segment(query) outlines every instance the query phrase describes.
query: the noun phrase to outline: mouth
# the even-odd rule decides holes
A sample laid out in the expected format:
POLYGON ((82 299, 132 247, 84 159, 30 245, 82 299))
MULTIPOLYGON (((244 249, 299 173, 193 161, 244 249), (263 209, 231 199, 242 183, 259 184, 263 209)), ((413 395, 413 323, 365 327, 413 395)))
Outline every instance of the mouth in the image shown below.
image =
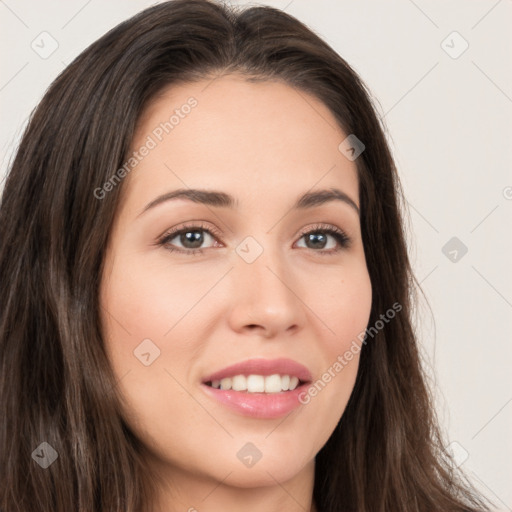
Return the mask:
POLYGON ((232 365, 204 378, 201 383, 201 387, 208 396, 216 402, 241 415, 255 418, 266 419, 277 418, 289 413, 301 405, 300 397, 312 381, 311 372, 304 366, 289 359, 266 360, 262 359, 254 359, 232 365))
POLYGON ((238 375, 217 380, 203 382, 201 387, 207 396, 215 403, 238 415, 260 419, 273 419, 283 417, 305 403, 300 399, 306 392, 309 382, 301 380, 294 376, 274 374, 269 376, 251 374, 247 376, 238 375))

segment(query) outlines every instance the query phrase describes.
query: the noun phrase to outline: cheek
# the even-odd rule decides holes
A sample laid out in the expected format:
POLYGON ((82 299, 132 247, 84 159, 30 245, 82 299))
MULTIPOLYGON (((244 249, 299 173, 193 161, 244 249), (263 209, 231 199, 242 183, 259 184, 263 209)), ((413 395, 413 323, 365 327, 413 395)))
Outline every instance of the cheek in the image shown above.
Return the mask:
POLYGON ((366 267, 361 265, 343 273, 339 278, 325 282, 321 292, 315 298, 316 312, 327 328, 321 340, 321 350, 323 357, 323 372, 317 379, 304 397, 304 402, 317 403, 310 409, 321 408, 324 421, 320 438, 330 435, 342 415, 353 389, 358 371, 361 348, 370 315, 372 300, 372 287, 366 267))
MULTIPOLYGON (((121 340, 135 346, 146 338, 165 341, 171 338, 175 332, 180 330, 180 322, 186 316, 188 323, 194 315, 194 306, 198 304, 214 282, 215 276, 208 276, 190 269, 180 270, 178 266, 174 268, 163 259, 152 261, 150 257, 145 260, 128 254, 117 260, 103 291, 102 298, 105 308, 111 315, 107 315, 107 331, 110 335, 109 338, 117 343, 121 340)), ((178 339, 173 347, 179 350, 181 345, 190 340, 178 339)))
POLYGON ((322 286, 317 288, 317 292, 311 299, 315 306, 315 310, 328 328, 330 335, 326 337, 328 344, 328 351, 332 356, 335 351, 343 350, 366 329, 369 319, 372 301, 372 288, 368 272, 365 265, 359 264, 342 270, 343 272, 322 281, 322 286))
POLYGON ((158 424, 165 423, 165 418, 172 417, 171 405, 179 412, 183 390, 166 370, 182 382, 184 376, 175 372, 176 367, 184 370, 190 366, 189 360, 198 349, 191 336, 183 328, 188 322, 182 320, 189 310, 205 292, 205 285, 195 281, 193 273, 181 274, 168 267, 164 269, 148 262, 137 261, 128 254, 118 257, 102 288, 100 299, 102 304, 101 313, 105 347, 115 375, 122 382, 119 387, 127 401, 127 410, 138 411, 132 420, 149 418, 158 424), (172 352, 168 349, 172 341, 172 352))
POLYGON ((171 268, 137 262, 128 256, 118 258, 101 291, 103 333, 108 356, 119 383, 118 392, 123 401, 123 416, 147 446, 158 452, 164 447, 172 446, 177 457, 187 458, 186 439, 175 442, 176 430, 170 419, 181 418, 186 425, 206 425, 213 430, 216 426, 209 424, 209 418, 181 385, 186 384, 187 370, 200 347, 200 342, 195 341, 192 332, 193 307, 207 291, 210 285, 190 272, 177 272, 171 268))

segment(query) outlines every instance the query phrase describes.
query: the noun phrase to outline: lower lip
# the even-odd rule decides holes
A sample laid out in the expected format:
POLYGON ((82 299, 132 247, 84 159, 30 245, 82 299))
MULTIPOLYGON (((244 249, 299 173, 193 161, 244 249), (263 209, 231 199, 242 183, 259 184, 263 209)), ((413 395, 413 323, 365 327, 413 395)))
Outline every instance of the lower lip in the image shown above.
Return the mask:
POLYGON ((201 386, 209 396, 215 399, 229 408, 242 415, 257 418, 262 418, 267 419, 278 418, 287 414, 302 404, 299 400, 299 395, 307 389, 308 384, 303 384, 291 391, 287 391, 276 393, 251 393, 242 391, 224 390, 214 388, 203 383, 201 386))

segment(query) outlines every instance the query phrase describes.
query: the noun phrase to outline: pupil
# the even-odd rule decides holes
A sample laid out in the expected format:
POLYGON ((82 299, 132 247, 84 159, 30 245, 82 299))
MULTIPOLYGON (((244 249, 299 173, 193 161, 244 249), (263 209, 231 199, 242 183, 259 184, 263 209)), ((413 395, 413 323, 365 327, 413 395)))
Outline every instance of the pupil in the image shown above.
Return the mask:
POLYGON ((192 232, 187 232, 182 234, 181 237, 181 242, 184 246, 188 247, 184 242, 190 243, 192 246, 188 246, 190 248, 195 248, 200 247, 203 241, 203 236, 202 232, 198 231, 190 231, 192 232))
POLYGON ((307 246, 309 242, 313 242, 313 248, 319 247, 323 248, 325 246, 326 240, 326 236, 323 234, 309 234, 307 237, 308 241, 307 244, 306 242, 307 246), (320 244, 316 243, 320 240, 320 244))

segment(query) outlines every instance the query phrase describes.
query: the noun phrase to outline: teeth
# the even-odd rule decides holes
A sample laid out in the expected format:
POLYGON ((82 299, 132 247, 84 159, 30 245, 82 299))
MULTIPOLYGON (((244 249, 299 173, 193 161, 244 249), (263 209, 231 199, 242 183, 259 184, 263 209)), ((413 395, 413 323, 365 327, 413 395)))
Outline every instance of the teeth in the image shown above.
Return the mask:
POLYGON ((268 375, 265 379, 264 388, 265 386, 265 392, 268 393, 272 393, 281 392, 282 388, 281 383, 281 377, 277 374, 269 376, 268 375))
POLYGON ((299 385, 299 379, 295 376, 274 374, 269 376, 255 375, 237 375, 230 378, 224 378, 220 380, 214 380, 210 383, 213 388, 224 390, 246 391, 250 393, 262 392, 269 393, 277 393, 283 391, 293 390, 299 385))
POLYGON ((243 375, 237 375, 232 378, 232 389, 236 391, 242 391, 247 390, 247 378, 243 375))
POLYGON ((297 377, 294 376, 290 378, 289 389, 291 390, 293 390, 297 387, 299 380, 297 377))
POLYGON ((232 388, 232 379, 230 378, 224 378, 220 380, 220 389, 224 390, 228 390, 232 388))
POLYGON ((249 375, 247 378, 247 391, 252 393, 257 392, 264 392, 265 383, 265 379, 263 376, 259 375, 249 375))

